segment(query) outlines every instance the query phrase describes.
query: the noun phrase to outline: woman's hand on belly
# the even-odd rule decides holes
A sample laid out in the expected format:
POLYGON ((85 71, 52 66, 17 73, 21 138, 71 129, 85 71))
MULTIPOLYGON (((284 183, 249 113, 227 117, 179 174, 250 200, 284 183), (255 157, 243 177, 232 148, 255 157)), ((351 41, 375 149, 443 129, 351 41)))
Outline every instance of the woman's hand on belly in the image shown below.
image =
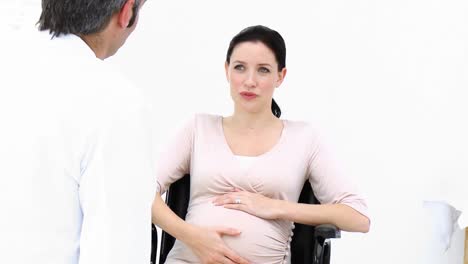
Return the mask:
POLYGON ((238 236, 241 232, 233 228, 217 227, 197 227, 190 241, 186 243, 203 264, 219 263, 228 264, 248 264, 249 262, 245 259, 241 257, 228 247, 227 246, 222 239, 222 236, 238 236))
POLYGON ((223 206, 230 209, 240 210, 263 219, 272 220, 277 219, 280 212, 279 200, 273 199, 257 193, 253 193, 239 190, 240 189, 234 189, 234 191, 217 197, 213 200, 213 204, 217 206, 223 206))

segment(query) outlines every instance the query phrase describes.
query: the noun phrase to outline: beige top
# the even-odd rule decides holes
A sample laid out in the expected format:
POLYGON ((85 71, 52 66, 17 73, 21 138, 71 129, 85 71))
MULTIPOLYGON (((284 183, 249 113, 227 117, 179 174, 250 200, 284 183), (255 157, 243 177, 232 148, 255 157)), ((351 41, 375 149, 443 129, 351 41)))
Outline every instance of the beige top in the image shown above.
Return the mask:
MULTIPOLYGON (((232 191, 233 187, 279 199, 297 202, 302 188, 306 180, 310 181, 317 199, 323 204, 340 203, 348 205, 364 215, 368 216, 366 203, 354 190, 331 161, 322 147, 314 130, 307 123, 283 120, 284 127, 280 139, 272 149, 256 158, 246 171, 239 167, 239 161, 228 146, 224 136, 221 116, 200 114, 195 116, 178 134, 168 150, 161 157, 157 174, 159 191, 163 194, 171 183, 189 172, 191 177, 191 188, 190 201, 186 221, 192 224, 202 226, 222 226, 235 228, 243 232, 237 237, 226 236, 222 238, 228 246, 240 255, 253 263, 284 263, 287 254, 293 226, 289 220, 266 220, 244 212, 213 205, 212 200, 217 196, 232 191)), ((169 254, 166 263, 199 263, 197 258, 187 246, 177 240, 174 247, 169 254)))

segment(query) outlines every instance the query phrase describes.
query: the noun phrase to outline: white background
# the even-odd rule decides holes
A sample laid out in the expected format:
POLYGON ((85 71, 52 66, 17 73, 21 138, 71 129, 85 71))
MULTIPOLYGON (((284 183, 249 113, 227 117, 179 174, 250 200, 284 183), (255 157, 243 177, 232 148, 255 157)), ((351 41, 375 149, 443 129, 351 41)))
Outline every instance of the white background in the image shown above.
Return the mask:
MULTIPOLYGON (((171 135, 188 117, 197 112, 230 114, 232 106, 224 73, 225 53, 230 39, 245 26, 263 24, 279 31, 286 40, 288 75, 274 97, 282 109, 284 118, 314 122, 324 131, 343 164, 368 200, 373 217, 370 233, 364 235, 343 233, 343 239, 333 241, 332 263, 420 263, 424 240, 420 208, 423 199, 445 199, 468 215, 467 179, 468 175, 468 103, 468 2, 461 0, 427 0, 283 1, 271 0, 207 1, 164 1, 148 0, 141 12, 138 28, 117 55, 107 61, 117 66, 144 91, 154 107, 155 150, 159 150, 171 135)), ((7 23, 2 22, 0 28, 15 29, 20 25, 33 24, 38 16, 39 0, 23 0, 16 2, 2 2, 1 8, 7 23)))

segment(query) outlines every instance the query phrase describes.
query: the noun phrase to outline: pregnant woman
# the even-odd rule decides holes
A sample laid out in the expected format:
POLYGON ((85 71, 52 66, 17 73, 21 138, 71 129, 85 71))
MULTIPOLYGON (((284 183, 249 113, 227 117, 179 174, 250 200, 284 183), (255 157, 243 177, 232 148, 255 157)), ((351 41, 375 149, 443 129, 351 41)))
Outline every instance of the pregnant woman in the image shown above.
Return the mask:
POLYGON ((365 201, 360 197, 328 156, 315 130, 308 123, 280 119, 281 112, 273 97, 274 90, 281 85, 286 75, 286 47, 283 39, 278 32, 263 26, 252 26, 241 31, 231 41, 226 55, 225 69, 234 106, 232 116, 198 114, 183 127, 158 163, 157 192, 153 205, 153 222, 178 240, 167 257, 167 263, 286 263, 294 222, 312 225, 331 223, 344 231, 367 232, 370 224, 365 201), (191 178, 190 199, 186 221, 182 220, 169 209, 160 196, 174 182, 189 173, 191 178), (302 188, 306 180, 310 182, 320 205, 301 204, 297 203, 302 188))

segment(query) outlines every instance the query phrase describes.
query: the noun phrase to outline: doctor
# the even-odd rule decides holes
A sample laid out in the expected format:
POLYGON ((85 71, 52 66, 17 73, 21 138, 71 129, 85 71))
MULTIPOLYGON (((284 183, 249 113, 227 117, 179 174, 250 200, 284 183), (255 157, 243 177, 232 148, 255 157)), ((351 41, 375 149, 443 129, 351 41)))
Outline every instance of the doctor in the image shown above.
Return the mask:
POLYGON ((148 110, 141 94, 119 74, 112 70, 102 60, 116 53, 136 27, 139 11, 145 0, 42 0, 42 12, 38 23, 40 32, 32 31, 19 37, 3 35, 0 56, 0 263, 71 264, 127 264, 150 263, 151 207, 154 183, 151 165, 148 110))

